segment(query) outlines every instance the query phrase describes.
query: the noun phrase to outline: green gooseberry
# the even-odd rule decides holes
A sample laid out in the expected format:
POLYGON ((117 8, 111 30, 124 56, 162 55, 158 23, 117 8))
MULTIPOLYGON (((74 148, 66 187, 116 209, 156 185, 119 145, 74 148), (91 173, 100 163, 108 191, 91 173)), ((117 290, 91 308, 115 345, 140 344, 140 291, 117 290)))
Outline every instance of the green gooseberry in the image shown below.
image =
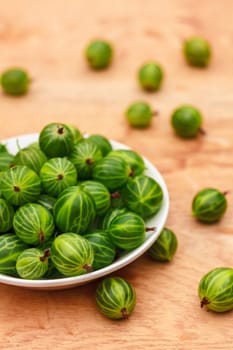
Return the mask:
POLYGON ((13 160, 13 164, 16 165, 24 165, 35 171, 38 175, 42 166, 47 160, 47 158, 45 154, 39 149, 33 146, 28 146, 18 151, 13 160))
POLYGON ((92 134, 86 138, 90 141, 97 145, 100 150, 101 150, 103 157, 107 155, 112 149, 112 146, 108 139, 102 135, 96 134, 92 134))
POLYGON ((130 174, 131 177, 142 174, 146 168, 144 162, 143 158, 135 151, 134 150, 122 149, 117 149, 110 152, 109 155, 113 155, 123 159, 124 160, 128 163, 131 169, 130 174))
POLYGON ((39 145, 41 150, 45 153, 48 158, 68 156, 73 149, 75 140, 74 139, 73 133, 67 125, 60 123, 51 123, 44 126, 39 135, 39 145))
POLYGON ((184 42, 183 49, 184 55, 186 59, 186 60, 190 65, 198 67, 204 67, 208 65, 211 58, 211 49, 210 45, 207 40, 204 39, 200 37, 193 37, 188 39, 184 42))
POLYGON ((26 243, 33 245, 37 245, 47 241, 51 238, 54 233, 55 228, 53 215, 44 207, 37 203, 28 203, 19 207, 16 211, 13 220, 13 227, 16 234, 20 239, 26 243))
POLYGON ((192 106, 188 105, 183 105, 178 108, 172 113, 171 118, 171 124, 173 128, 177 135, 183 138, 192 138, 196 137, 199 133, 203 133, 205 132, 201 129, 203 118, 201 112, 196 108, 192 106))
POLYGON ((116 248, 111 240, 110 235, 106 231, 98 229, 86 234, 84 237, 90 242, 93 248, 94 252, 94 260, 92 266, 94 271, 105 267, 111 264, 113 261, 116 255, 116 248))
POLYGON ((48 258, 50 254, 49 250, 44 251, 38 248, 29 248, 25 250, 18 256, 16 263, 16 269, 19 276, 24 279, 32 280, 36 280, 41 278, 45 275, 48 270, 48 258))
POLYGON ((77 170, 79 179, 88 179, 92 178, 93 167, 94 167, 97 162, 103 158, 102 152, 101 151, 97 145, 90 141, 86 139, 84 139, 75 144, 75 145, 72 152, 70 154, 68 158, 73 163, 77 170))
POLYGON ((97 181, 101 182, 111 191, 113 191, 124 185, 128 181, 130 174, 131 170, 129 164, 123 159, 117 156, 111 155, 107 155, 96 163, 93 169, 93 179, 97 181))
POLYGON ((129 179, 126 185, 122 190, 125 204, 128 209, 138 214, 144 219, 151 217, 153 215, 157 214, 160 209, 162 205, 163 197, 163 192, 161 187, 158 182, 154 179, 148 176, 144 175, 139 175, 129 179))
POLYGON ((107 277, 100 282, 97 288, 96 293, 96 303, 98 308, 102 314, 108 318, 113 319, 127 319, 131 314, 135 307, 136 303, 136 295, 135 288, 129 282, 122 278, 118 277, 107 277))
POLYGON ((61 193, 56 202, 54 206, 54 215, 57 227, 62 232, 73 232, 79 234, 84 234, 87 229, 93 224, 96 214, 95 203, 92 196, 86 191, 79 186, 70 186, 61 193))
POLYGON ((171 261, 177 249, 178 243, 175 233, 171 230, 167 228, 163 228, 163 229, 158 238, 148 251, 149 256, 153 259, 153 260, 162 262, 171 261))
POLYGON ((193 199, 192 204, 192 212, 193 216, 197 218, 200 221, 206 223, 213 223, 219 221, 222 217, 227 209, 227 205, 226 194, 214 188, 205 188, 197 193, 193 199))
POLYGON ((16 262, 19 255, 21 253, 26 249, 28 248, 28 244, 24 242, 13 233, 6 233, 2 235, 0 235, 0 273, 13 276, 17 276, 16 266, 16 262))
POLYGON ((89 193, 89 194, 92 198, 94 201, 97 215, 104 215, 109 208, 111 203, 110 193, 106 186, 103 184, 99 182, 92 180, 87 180, 79 184, 82 189, 89 193))
POLYGON ((208 273, 203 276, 199 283, 198 288, 198 294, 200 299, 200 303, 201 307, 207 306, 205 307, 208 309, 219 313, 229 311, 233 309, 233 292, 232 294, 233 286, 233 269, 226 267, 218 267, 208 272, 208 273))
POLYGON ((26 71, 19 68, 11 68, 13 69, 9 69, 2 73, 1 80, 1 84, 4 92, 9 95, 16 96, 24 95, 28 91, 30 82, 30 79, 28 74, 26 71))
POLYGON ((107 68, 110 64, 112 60, 113 52, 113 50, 110 44, 110 43, 107 42, 103 40, 92 40, 88 45, 85 50, 85 55, 88 63, 90 67, 97 70, 98 69, 102 69, 107 68))
POLYGON ((4 233, 10 230, 13 224, 14 210, 13 206, 4 199, 2 198, 0 198, 0 233, 4 233))
POLYGON ((66 158, 59 157, 55 157, 50 159, 44 163, 40 171, 40 177, 43 189, 48 195, 55 197, 59 196, 59 194, 67 188, 76 184, 77 182, 77 171, 74 165, 66 158))
POLYGON ((31 202, 35 202, 39 197, 41 189, 41 181, 38 175, 32 170, 26 166, 22 165, 18 165, 5 171, 1 178, 1 191, 3 196, 9 203, 17 206, 26 203, 31 202))
POLYGON ((161 86, 163 79, 164 74, 163 73, 162 67, 157 63, 153 62, 149 62, 141 66, 138 72, 138 77, 139 83, 142 88, 147 91, 151 91, 151 92, 159 90, 161 86))
POLYGON ((51 258, 54 265, 58 271, 64 275, 69 277, 81 275, 92 271, 92 266, 94 259, 94 251, 90 242, 85 238, 75 233, 71 233, 63 233, 56 237, 51 247, 51 258))
POLYGON ((138 247, 144 242, 145 238, 145 233, 148 229, 145 227, 145 223, 143 219, 137 214, 133 212, 126 211, 125 213, 121 213, 110 220, 106 229, 109 234, 112 241, 116 247, 129 251, 138 247))
POLYGON ((130 126, 137 128, 145 128, 150 126, 152 119, 152 118, 155 113, 151 108, 149 104, 144 102, 135 102, 128 106, 128 107, 125 112, 125 116, 130 126))

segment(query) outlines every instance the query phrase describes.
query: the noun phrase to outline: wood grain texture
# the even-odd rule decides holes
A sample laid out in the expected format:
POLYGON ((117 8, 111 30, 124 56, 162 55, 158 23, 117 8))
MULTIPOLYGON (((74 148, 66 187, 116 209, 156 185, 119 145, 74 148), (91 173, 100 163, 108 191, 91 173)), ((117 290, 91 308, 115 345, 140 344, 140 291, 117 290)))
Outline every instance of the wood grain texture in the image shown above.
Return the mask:
POLYGON ((129 321, 116 322, 105 319, 96 309, 94 299, 97 282, 65 291, 51 292, 39 292, 0 285, 0 350, 93 349, 111 349, 198 350, 210 349, 215 350, 232 349, 233 338, 232 327, 233 313, 215 314, 200 309, 197 291, 199 280, 207 271, 218 266, 233 266, 233 65, 233 25, 232 21, 233 5, 232 0, 162 0, 131 1, 87 0, 39 0, 0 0, 0 69, 16 66, 26 67, 33 79, 30 93, 22 98, 11 98, 0 94, 0 139, 20 134, 37 132, 47 123, 54 121, 74 123, 84 132, 101 133, 110 138, 127 144, 153 162, 165 178, 170 194, 171 205, 167 226, 176 232, 179 242, 179 248, 173 261, 169 264, 154 263, 145 255, 117 274, 129 280, 135 286, 137 293, 137 306, 129 321), (220 223, 211 226, 199 224, 191 217, 191 201, 196 191, 207 186, 213 186, 228 192, 228 211, 220 223), (203 113, 207 136, 185 142, 175 136, 170 125, 170 116, 173 109, 184 103, 195 104, 203 113), (213 59, 208 69, 194 69, 185 64, 181 51, 182 43, 185 38, 195 34, 207 37, 213 48, 213 59), (115 51, 114 60, 110 69, 102 72, 92 72, 88 68, 83 57, 83 50, 89 40, 96 37, 106 38, 113 43, 115 51), (124 116, 124 111, 128 104, 136 100, 146 100, 160 113, 153 121, 151 128, 142 131, 128 128, 124 116), (139 89, 135 75, 139 66, 149 60, 156 60, 164 66, 165 79, 160 93, 147 94, 139 89))

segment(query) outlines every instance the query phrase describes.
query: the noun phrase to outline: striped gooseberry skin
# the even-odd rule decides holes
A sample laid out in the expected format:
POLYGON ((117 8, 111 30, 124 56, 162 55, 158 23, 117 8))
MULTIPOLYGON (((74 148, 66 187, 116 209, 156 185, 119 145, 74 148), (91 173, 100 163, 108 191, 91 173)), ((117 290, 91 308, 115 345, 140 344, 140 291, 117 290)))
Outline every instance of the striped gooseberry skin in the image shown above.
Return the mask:
POLYGON ((109 155, 112 155, 117 156, 121 158, 126 161, 129 165, 131 169, 130 176, 134 176, 139 175, 143 173, 145 169, 145 165, 142 157, 136 152, 132 150, 122 149, 118 149, 110 152, 109 155))
POLYGON ((12 204, 17 206, 22 205, 29 202, 35 202, 39 197, 41 190, 41 181, 38 175, 32 170, 26 166, 18 165, 5 171, 1 179, 1 190, 3 195, 8 202, 12 204))
POLYGON ((93 169, 93 179, 97 181, 102 182, 110 191, 114 191, 122 186, 128 181, 130 173, 130 167, 124 160, 120 158, 115 156, 108 155, 105 157, 97 162, 93 169))
POLYGON ((109 208, 111 203, 110 193, 106 186, 103 184, 99 182, 92 180, 87 180, 83 182, 79 184, 79 186, 91 195, 95 203, 96 213, 98 215, 104 215, 109 208))
POLYGON ((29 146, 27 147, 22 149, 18 151, 13 160, 14 165, 24 165, 36 172, 38 175, 43 164, 47 161, 47 157, 46 156, 39 148, 29 146))
POLYGON ((20 239, 26 243, 33 245, 37 245, 50 239, 54 232, 55 227, 54 222, 53 215, 45 208, 41 205, 36 203, 28 203, 23 205, 16 210, 13 221, 13 227, 16 234, 20 239))
POLYGON ((226 198, 224 194, 218 190, 213 188, 205 188, 197 193, 194 198, 192 204, 192 213, 194 217, 203 222, 208 223, 212 223, 217 221, 221 219, 225 212, 227 208, 227 202, 226 198))
POLYGON ((130 179, 123 190, 124 201, 128 209, 140 215, 144 219, 156 214, 160 210, 162 203, 163 197, 163 193, 159 183, 152 178, 148 176, 144 175, 139 175, 130 179))
POLYGON ((109 225, 113 219, 119 215, 127 212, 127 209, 125 208, 110 208, 105 215, 102 222, 102 228, 103 230, 107 230, 109 226, 109 225))
POLYGON ((70 124, 66 124, 66 125, 71 132, 73 136, 74 142, 74 144, 78 143, 79 141, 83 139, 83 136, 79 129, 75 126, 70 124))
POLYGON ((118 247, 125 250, 129 251, 138 247, 144 242, 145 238, 145 233, 146 229, 144 221, 139 215, 133 212, 126 212, 114 217, 109 223, 107 229, 111 238, 112 242, 118 247))
POLYGON ((14 156, 7 152, 1 152, 0 155, 0 171, 5 171, 9 169, 13 164, 14 156))
POLYGON ((59 194, 67 188, 76 184, 77 182, 77 171, 75 167, 68 159, 60 157, 56 157, 50 159, 44 163, 40 171, 40 177, 43 189, 48 195, 55 197, 59 196, 59 194))
POLYGON ((54 206, 54 215, 57 226, 61 232, 73 232, 79 234, 83 234, 93 222, 95 218, 96 214, 95 205, 94 201, 88 192, 80 188, 80 186, 71 186, 62 192, 54 206))
POLYGON ((61 234, 55 238, 51 247, 51 258, 53 263, 57 270, 65 276, 71 277, 81 275, 91 271, 94 258, 94 251, 90 242, 82 236, 75 233, 68 232, 61 234))
POLYGON ((109 234, 105 231, 103 230, 97 229, 94 231, 89 233, 84 236, 91 244, 93 248, 94 252, 94 260, 92 266, 94 271, 105 267, 111 264, 113 261, 116 255, 116 249, 113 243, 110 238, 109 234))
POLYGON ((20 253, 24 251, 24 250, 28 248, 28 245, 20 239, 13 233, 5 233, 4 235, 0 235, 0 273, 13 276, 17 276, 16 265, 16 261, 20 253))
POLYGON ((69 160, 74 164, 78 172, 79 179, 91 179, 92 177, 93 168, 96 163, 103 158, 102 153, 98 146, 86 139, 79 141, 74 147, 72 152, 69 156, 69 160))
POLYGON ((136 293, 134 288, 129 282, 122 278, 118 277, 107 277, 101 281, 97 288, 96 293, 96 302, 99 309, 102 314, 107 317, 111 319, 124 319, 129 317, 135 307, 136 303, 136 293))
POLYGON ((92 142, 96 145, 97 145, 100 150, 101 150, 103 157, 104 157, 112 150, 112 146, 108 139, 102 135, 96 134, 91 134, 91 135, 87 137, 87 141, 88 140, 92 142))
POLYGON ((20 254, 17 259, 16 264, 16 269, 19 276, 24 279, 32 280, 36 280, 41 278, 45 275, 48 270, 48 257, 46 253, 48 253, 40 249, 36 248, 29 248, 20 253, 20 254))
POLYGON ((178 243, 175 233, 171 230, 165 227, 160 234, 158 238, 148 251, 149 255, 153 260, 162 262, 171 261, 177 249, 178 243))
POLYGON ((13 206, 4 199, 2 198, 0 198, 0 233, 4 233, 10 230, 12 226, 13 222, 14 213, 14 209, 13 206))
POLYGON ((189 105, 183 105, 174 110, 171 116, 171 124, 175 132, 179 137, 188 139, 189 138, 193 138, 197 136, 201 131, 203 129, 201 129, 203 121, 203 117, 201 113, 198 109, 193 106, 189 105))
POLYGON ((3 153, 8 152, 7 147, 2 143, 0 143, 0 153, 3 153))
POLYGON ((223 312, 228 311, 233 309, 233 292, 232 294, 233 287, 233 269, 226 267, 217 267, 206 274, 202 278, 199 283, 198 289, 198 293, 201 303, 201 307, 205 306, 210 310, 217 312, 223 312))
POLYGON ((0 171, 0 198, 4 198, 3 197, 1 189, 1 180, 4 173, 4 171, 0 171))
POLYGON ((72 150, 74 146, 74 137, 72 133, 68 127, 64 124, 60 123, 50 123, 45 126, 41 131, 39 137, 39 145, 41 150, 45 153, 47 157, 51 158, 56 157, 61 157, 69 155, 72 150))

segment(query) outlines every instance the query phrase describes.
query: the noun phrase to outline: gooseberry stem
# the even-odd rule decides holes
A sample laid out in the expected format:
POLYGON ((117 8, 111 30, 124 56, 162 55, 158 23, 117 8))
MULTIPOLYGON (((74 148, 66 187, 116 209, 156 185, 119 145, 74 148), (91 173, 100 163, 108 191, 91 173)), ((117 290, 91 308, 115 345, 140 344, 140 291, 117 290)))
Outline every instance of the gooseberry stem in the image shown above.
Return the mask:
POLYGON ((156 229, 156 227, 146 227, 146 232, 151 231, 155 231, 156 229))
POLYGON ((13 189, 15 192, 20 192, 20 187, 15 185, 14 184, 13 189))
POLYGON ((152 113, 152 116, 157 117, 159 115, 159 111, 158 110, 154 110, 152 113))
POLYGON ((93 163, 95 162, 91 159, 90 158, 86 159, 86 164, 91 165, 95 164, 93 163))
POLYGON ((41 258, 40 256, 40 261, 42 261, 42 262, 46 260, 50 255, 50 250, 48 249, 47 248, 44 252, 44 254, 41 258))
POLYGON ((121 313, 124 319, 127 319, 128 317, 129 316, 127 311, 126 308, 122 308, 121 311, 121 313))
POLYGON ((41 243, 44 241, 44 234, 41 230, 39 233, 39 239, 41 243))
POLYGON ((58 174, 57 176, 57 180, 62 180, 64 176, 63 174, 58 174))
POLYGON ((58 126, 58 134, 63 134, 64 130, 63 126, 58 126))
POLYGON ((87 264, 86 264, 82 266, 84 267, 83 268, 88 272, 92 272, 93 271, 92 266, 91 266, 87 264))
POLYGON ((133 169, 131 169, 130 173, 129 171, 129 176, 132 177, 136 174, 135 173, 133 169))
POLYGON ((225 196, 230 193, 229 192, 229 191, 225 191, 221 193, 225 196))
POLYGON ((210 303, 210 301, 207 301, 209 300, 205 297, 203 297, 200 303, 201 308, 202 308, 206 305, 210 303))
POLYGON ((198 130, 200 134, 204 136, 205 134, 206 136, 206 131, 204 129, 200 128, 198 129, 200 130, 198 130))
POLYGON ((110 196, 112 199, 116 198, 120 198, 121 196, 120 192, 116 191, 112 193, 111 192, 110 196))

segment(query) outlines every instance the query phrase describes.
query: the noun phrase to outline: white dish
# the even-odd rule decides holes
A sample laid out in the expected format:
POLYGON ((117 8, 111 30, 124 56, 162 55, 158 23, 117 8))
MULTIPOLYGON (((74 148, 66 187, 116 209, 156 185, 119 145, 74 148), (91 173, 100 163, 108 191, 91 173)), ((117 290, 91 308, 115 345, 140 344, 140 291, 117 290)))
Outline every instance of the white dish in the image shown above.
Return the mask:
MULTIPOLYGON (((153 217, 146 221, 146 225, 149 227, 156 227, 155 231, 146 233, 146 239, 142 245, 114 261, 111 265, 96 271, 94 271, 84 275, 73 277, 68 277, 56 279, 45 280, 26 280, 1 274, 0 275, 0 283, 34 289, 46 290, 65 289, 84 284, 105 276, 111 273, 114 273, 134 261, 147 251, 156 240, 164 226, 168 215, 169 207, 169 196, 166 184, 162 176, 153 164, 145 158, 143 158, 147 169, 146 169, 145 174, 155 179, 161 186, 164 196, 162 206, 159 212, 153 217)), ((7 139, 2 141, 11 153, 15 154, 19 148, 22 148, 38 140, 38 134, 29 134, 7 139)), ((130 149, 125 145, 115 141, 110 141, 114 149, 130 149)))

